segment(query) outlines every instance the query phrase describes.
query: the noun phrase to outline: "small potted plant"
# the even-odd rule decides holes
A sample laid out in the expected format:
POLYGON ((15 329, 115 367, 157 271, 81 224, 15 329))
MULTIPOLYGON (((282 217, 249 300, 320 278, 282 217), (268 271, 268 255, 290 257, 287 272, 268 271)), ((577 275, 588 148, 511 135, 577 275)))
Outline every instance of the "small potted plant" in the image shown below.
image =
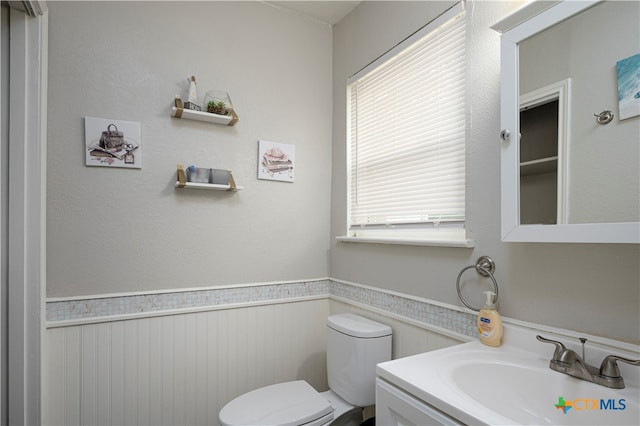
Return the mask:
POLYGON ((229 110, 226 105, 227 104, 223 101, 215 101, 213 100, 208 102, 207 107, 207 111, 210 113, 221 115, 229 115, 229 110))

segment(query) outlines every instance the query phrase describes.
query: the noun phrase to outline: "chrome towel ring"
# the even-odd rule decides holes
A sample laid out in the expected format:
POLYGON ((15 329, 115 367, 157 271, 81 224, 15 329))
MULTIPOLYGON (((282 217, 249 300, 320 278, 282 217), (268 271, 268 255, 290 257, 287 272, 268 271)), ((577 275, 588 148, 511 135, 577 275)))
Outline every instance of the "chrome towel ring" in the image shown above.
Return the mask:
POLYGON ((456 283, 456 287, 459 299, 469 309, 476 311, 480 311, 480 309, 470 306, 463 297, 460 288, 460 279, 465 271, 471 268, 475 268, 479 275, 486 277, 490 277, 493 283, 495 296, 494 297, 494 303, 497 303, 498 297, 498 285, 493 274, 495 271, 495 263, 489 256, 482 256, 476 260, 476 265, 470 265, 462 269, 458 275, 456 283))

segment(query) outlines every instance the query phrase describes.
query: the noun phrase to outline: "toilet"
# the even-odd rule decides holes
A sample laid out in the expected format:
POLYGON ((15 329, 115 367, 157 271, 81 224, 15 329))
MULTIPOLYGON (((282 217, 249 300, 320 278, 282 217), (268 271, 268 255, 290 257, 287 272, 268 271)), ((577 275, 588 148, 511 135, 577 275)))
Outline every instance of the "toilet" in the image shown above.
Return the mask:
POLYGON ((351 313, 330 315, 327 320, 327 366, 328 382, 330 390, 320 393, 305 381, 301 380, 275 384, 251 391, 236 398, 225 405, 219 413, 220 426, 263 425, 311 426, 332 424, 337 425, 351 424, 349 418, 359 418, 358 425, 362 420, 361 409, 375 404, 375 368, 377 364, 391 359, 391 345, 392 331, 390 327, 351 313))

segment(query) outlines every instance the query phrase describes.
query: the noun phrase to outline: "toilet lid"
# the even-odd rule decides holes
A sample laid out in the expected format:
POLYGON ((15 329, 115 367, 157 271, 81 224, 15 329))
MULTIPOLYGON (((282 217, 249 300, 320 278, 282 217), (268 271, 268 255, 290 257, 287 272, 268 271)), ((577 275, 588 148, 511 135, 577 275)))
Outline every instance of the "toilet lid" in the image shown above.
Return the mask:
POLYGON ((330 328, 347 335, 359 338, 376 338, 386 336, 390 336, 392 333, 392 329, 388 326, 351 313, 344 313, 332 315, 327 318, 327 324, 330 328))
POLYGON ((219 419, 222 426, 251 425, 303 425, 333 412, 333 406, 305 381, 300 380, 272 385, 251 391, 234 399, 223 407, 219 414, 219 419))

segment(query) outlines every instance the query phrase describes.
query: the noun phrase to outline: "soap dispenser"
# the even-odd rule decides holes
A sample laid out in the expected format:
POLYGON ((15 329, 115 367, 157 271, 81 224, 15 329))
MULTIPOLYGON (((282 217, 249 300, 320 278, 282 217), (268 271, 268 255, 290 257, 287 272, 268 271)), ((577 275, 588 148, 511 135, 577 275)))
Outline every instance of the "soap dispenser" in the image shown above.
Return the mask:
POLYGON ((491 291, 486 291, 486 301, 484 306, 479 312, 477 322, 478 330, 481 342, 486 345, 496 347, 500 346, 503 333, 503 327, 501 318, 495 307, 494 299, 495 293, 491 291))

